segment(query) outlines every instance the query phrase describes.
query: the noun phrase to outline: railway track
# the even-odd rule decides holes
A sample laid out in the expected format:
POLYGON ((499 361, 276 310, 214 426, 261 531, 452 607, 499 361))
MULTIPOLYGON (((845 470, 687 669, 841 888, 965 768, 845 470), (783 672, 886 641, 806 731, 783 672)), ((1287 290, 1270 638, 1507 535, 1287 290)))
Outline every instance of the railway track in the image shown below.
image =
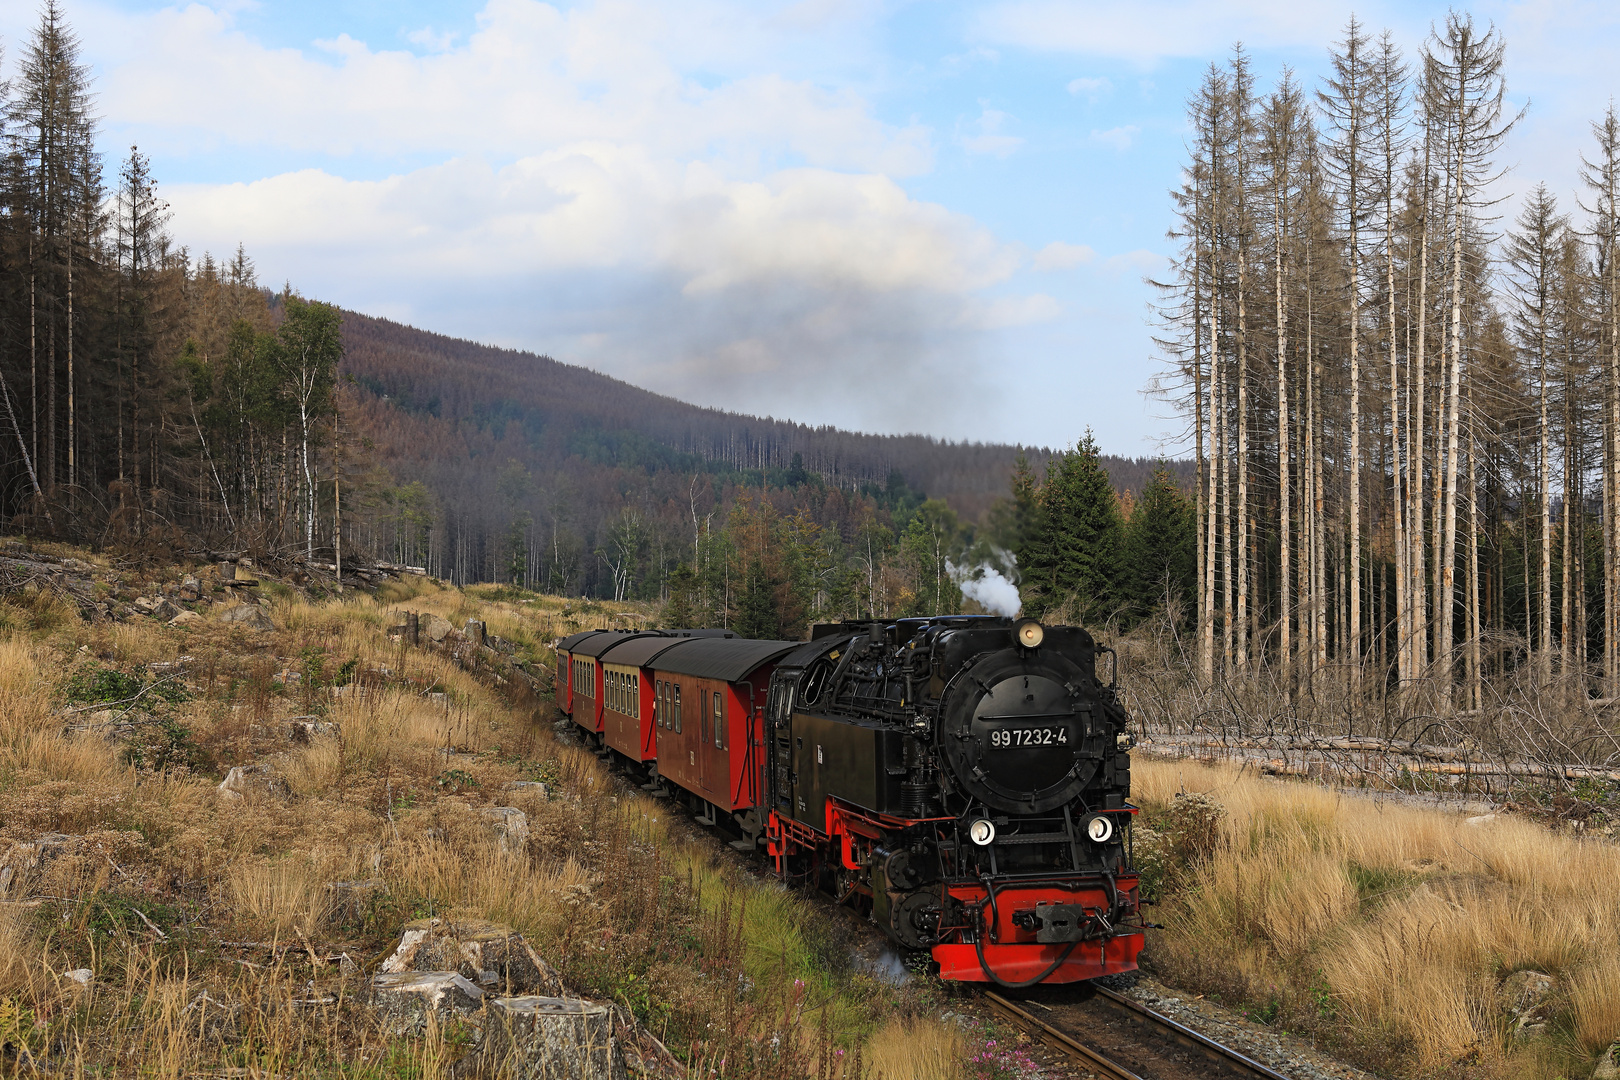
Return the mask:
POLYGON ((1069 1058, 1086 1071, 1114 1080, 1194 1080, 1213 1076, 1235 1080, 1290 1080, 1280 1073, 1173 1020, 1105 988, 1097 987, 1095 995, 1081 1001, 1055 990, 1042 991, 1040 997, 1016 1001, 991 990, 983 995, 995 1012, 1069 1058))

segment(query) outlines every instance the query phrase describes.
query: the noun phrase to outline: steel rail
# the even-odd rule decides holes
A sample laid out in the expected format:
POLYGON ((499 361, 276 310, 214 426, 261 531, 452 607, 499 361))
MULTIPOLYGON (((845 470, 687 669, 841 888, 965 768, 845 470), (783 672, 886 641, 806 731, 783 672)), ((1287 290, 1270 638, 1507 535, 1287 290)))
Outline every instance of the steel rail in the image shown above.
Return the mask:
POLYGON ((1134 1073, 1074 1039, 1064 1032, 1042 1021, 1024 1009, 995 992, 987 991, 985 996, 995 1010, 1003 1014, 1033 1035, 1087 1067, 1114 1080, 1143 1080, 1134 1073))
MULTIPOLYGON (((1290 1080, 1274 1070, 1165 1016, 1107 989, 1097 987, 1095 1000, 1122 1013, 1131 1021, 1151 1029, 1156 1034, 1197 1052, 1213 1062, 1241 1075, 1262 1080, 1290 1080)), ((1091 1069, 1115 1080, 1143 1080, 1134 1073, 1081 1043, 1068 1033, 1041 1020, 1023 1007, 992 991, 987 991, 984 995, 994 1009, 1049 1045, 1091 1069)))
POLYGON ((1272 1080, 1290 1080, 1282 1074, 1196 1031, 1115 992, 1102 987, 1097 987, 1097 999, 1123 1013, 1131 1020, 1151 1027, 1181 1045, 1198 1051, 1209 1059, 1247 1075, 1272 1080))

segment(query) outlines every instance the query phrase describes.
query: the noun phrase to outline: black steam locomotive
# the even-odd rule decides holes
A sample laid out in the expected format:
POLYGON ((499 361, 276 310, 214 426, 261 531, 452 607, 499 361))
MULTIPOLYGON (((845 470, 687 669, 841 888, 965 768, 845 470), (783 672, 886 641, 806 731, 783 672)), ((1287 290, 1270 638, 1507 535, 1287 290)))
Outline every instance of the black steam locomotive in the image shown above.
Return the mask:
POLYGON ((813 640, 782 657, 772 675, 767 712, 769 762, 767 844, 780 874, 819 873, 839 896, 869 900, 873 920, 904 946, 931 949, 944 978, 1015 986, 1086 979, 1134 968, 1142 940, 1137 879, 1130 858, 1129 752, 1132 740, 1114 689, 1096 678, 1097 645, 1085 630, 1001 618, 949 617, 817 626, 813 640))
POLYGON ((761 841, 783 877, 816 882, 846 901, 868 906, 872 919, 902 946, 931 950, 943 978, 1014 986, 1075 981, 1133 969, 1142 943, 1137 877, 1130 858, 1129 723, 1113 688, 1096 678, 1097 646, 1086 630, 1004 618, 956 616, 816 626, 810 643, 743 640, 722 631, 585 632, 558 642, 557 704, 602 750, 648 772, 653 786, 688 803, 701 820, 716 824, 727 814, 749 848, 761 841))

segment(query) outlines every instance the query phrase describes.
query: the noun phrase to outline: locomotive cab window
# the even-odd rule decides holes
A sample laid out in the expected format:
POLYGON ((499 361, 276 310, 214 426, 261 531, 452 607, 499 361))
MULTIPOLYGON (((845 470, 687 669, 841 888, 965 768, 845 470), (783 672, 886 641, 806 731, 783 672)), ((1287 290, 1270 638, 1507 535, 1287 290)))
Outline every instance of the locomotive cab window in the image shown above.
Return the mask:
POLYGON ((714 743, 717 748, 724 748, 724 715, 722 694, 716 691, 713 695, 713 717, 714 743))

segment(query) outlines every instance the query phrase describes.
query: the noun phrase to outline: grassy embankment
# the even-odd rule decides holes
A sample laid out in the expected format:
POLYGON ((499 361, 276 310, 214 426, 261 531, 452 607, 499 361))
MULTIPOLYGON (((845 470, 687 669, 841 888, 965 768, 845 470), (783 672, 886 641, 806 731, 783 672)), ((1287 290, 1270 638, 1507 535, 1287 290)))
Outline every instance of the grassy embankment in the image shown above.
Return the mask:
POLYGON ((1232 768, 1144 759, 1133 770, 1137 794, 1162 837, 1145 845, 1158 853, 1163 905, 1154 917, 1168 925, 1151 946, 1152 962, 1168 981, 1247 1006, 1251 1015, 1294 1030, 1310 1031, 1365 1064, 1402 1075, 1493 1075, 1531 1078, 1586 1077, 1620 1031, 1620 846, 1504 814, 1470 824, 1463 815, 1341 794, 1312 784, 1271 780, 1232 768), (1523 970, 1553 976, 1552 992, 1523 1032, 1499 998, 1504 979, 1523 970), (1220 805, 1213 813, 1177 793, 1205 793, 1220 805))
MULTIPOLYGON (((681 842, 664 803, 617 789, 597 758, 553 736, 551 707, 509 679, 502 688, 465 670, 444 653, 392 643, 384 631, 402 606, 461 622, 481 617, 540 673, 552 670, 549 636, 612 619, 616 611, 491 589, 469 594, 431 584, 385 586, 380 596, 311 603, 283 585, 265 582, 277 631, 251 632, 212 620, 185 629, 147 620, 89 625, 45 591, 11 596, 0 604, 0 857, 13 841, 64 833, 55 855, 10 883, 0 920, 0 1074, 25 1069, 25 1052, 61 1071, 176 1076, 233 1068, 231 1075, 431 1076, 463 1052, 470 1032, 455 1024, 411 1040, 384 1037, 361 1002, 367 978, 408 920, 432 914, 482 917, 520 930, 578 992, 620 1002, 705 1076, 801 1076, 863 1055, 868 1075, 956 1077, 968 1050, 961 1034, 928 1018, 939 999, 926 984, 899 991, 853 969, 827 918, 799 897, 739 870, 714 844, 681 842), (523 850, 504 853, 481 808, 513 804, 527 813, 532 835, 523 850), (215 787, 231 765, 257 765, 240 802, 222 797, 215 787), (336 725, 302 743, 288 737, 293 715, 336 725), (330 882, 371 881, 354 902, 335 903, 330 882), (547 781, 551 797, 502 789, 524 778, 547 781), (153 666, 190 656, 182 677, 153 666), (77 968, 94 973, 87 987, 65 976, 77 968)), ((113 591, 137 592, 180 571, 134 575, 101 565, 113 591)))

